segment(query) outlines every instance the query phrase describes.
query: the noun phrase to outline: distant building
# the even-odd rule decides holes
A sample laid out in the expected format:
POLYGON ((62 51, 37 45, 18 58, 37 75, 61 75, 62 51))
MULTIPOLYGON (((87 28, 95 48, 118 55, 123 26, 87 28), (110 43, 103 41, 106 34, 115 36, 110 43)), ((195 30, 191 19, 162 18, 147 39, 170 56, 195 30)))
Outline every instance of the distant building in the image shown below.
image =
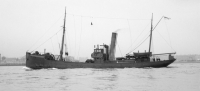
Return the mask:
POLYGON ((175 57, 177 60, 177 62, 200 62, 200 55, 176 55, 175 57))
POLYGON ((0 63, 25 63, 26 59, 25 61, 26 58, 24 57, 20 57, 22 58, 8 58, 2 59, 2 57, 0 63))
POLYGON ((18 59, 16 58, 6 58, 4 61, 3 59, 4 63, 17 63, 18 59))

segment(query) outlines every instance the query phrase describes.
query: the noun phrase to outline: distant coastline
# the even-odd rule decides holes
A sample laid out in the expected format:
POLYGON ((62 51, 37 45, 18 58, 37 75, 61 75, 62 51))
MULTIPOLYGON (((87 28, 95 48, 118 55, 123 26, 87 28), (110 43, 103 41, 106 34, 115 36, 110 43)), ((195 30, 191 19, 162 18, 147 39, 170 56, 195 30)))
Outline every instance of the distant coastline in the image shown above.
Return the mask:
POLYGON ((26 60, 25 56, 18 58, 8 58, 4 56, 1 57, 0 55, 0 66, 25 66, 26 64, 26 60))
POLYGON ((23 63, 0 63, 0 66, 25 66, 27 64, 23 63))
POLYGON ((178 62, 175 61, 174 63, 200 63, 199 61, 176 61, 178 62))
POLYGON ((200 55, 175 55, 176 61, 174 62, 179 63, 200 63, 200 55))

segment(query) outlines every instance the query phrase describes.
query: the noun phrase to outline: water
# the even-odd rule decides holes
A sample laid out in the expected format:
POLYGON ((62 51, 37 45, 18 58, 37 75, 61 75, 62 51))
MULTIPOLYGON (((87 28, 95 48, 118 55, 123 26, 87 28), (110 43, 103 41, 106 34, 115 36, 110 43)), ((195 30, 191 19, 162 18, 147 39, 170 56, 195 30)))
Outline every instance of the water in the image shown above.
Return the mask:
POLYGON ((50 69, 32 70, 22 66, 0 66, 0 91, 200 91, 200 63, 173 63, 167 68, 128 68, 120 69, 116 68, 102 69, 96 69, 88 68, 84 69, 80 68, 76 69, 50 69))

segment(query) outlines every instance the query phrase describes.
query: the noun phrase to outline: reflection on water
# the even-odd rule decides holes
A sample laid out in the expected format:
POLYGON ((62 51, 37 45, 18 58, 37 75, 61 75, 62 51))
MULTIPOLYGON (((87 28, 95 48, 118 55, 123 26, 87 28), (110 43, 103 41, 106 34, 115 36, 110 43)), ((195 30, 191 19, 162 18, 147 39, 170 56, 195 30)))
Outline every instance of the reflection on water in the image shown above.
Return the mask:
POLYGON ((119 69, 115 68, 103 69, 96 69, 88 68, 84 69, 80 68, 74 69, 55 69, 57 68, 47 69, 34 70, 24 67, 17 66, 13 66, 7 67, 9 66, 0 67, 0 91, 39 91, 37 90, 44 91, 82 91, 134 91, 132 90, 139 91, 189 91, 187 90, 194 91, 200 91, 200 63, 177 63, 165 68, 129 68, 119 69))

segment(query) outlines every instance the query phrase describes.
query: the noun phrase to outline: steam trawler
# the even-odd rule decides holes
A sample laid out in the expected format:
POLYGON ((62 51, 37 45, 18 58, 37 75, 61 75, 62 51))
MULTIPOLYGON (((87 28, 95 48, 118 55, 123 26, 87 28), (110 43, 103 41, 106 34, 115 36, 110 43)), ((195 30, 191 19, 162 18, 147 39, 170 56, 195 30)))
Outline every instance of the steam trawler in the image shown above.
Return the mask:
MULTIPOLYGON (((116 47, 117 33, 113 32, 111 38, 111 42, 110 46, 109 46, 105 44, 101 45, 97 45, 97 46, 98 47, 94 48, 94 52, 90 56, 94 59, 89 59, 84 62, 69 62, 64 60, 63 55, 63 50, 65 31, 66 11, 65 12, 64 23, 63 30, 62 43, 59 57, 56 57, 52 54, 48 53, 42 54, 38 54, 40 53, 36 51, 35 53, 26 52, 26 66, 33 69, 52 68, 64 69, 69 68, 134 68, 153 67, 157 68, 162 67, 166 67, 172 63, 176 60, 172 55, 177 53, 170 53, 156 54, 152 54, 151 49, 150 51, 151 45, 152 35, 153 27, 151 23, 151 26, 150 36, 149 51, 147 52, 133 52, 133 54, 128 54, 124 57, 116 58, 115 60, 115 51, 116 47), (155 58, 154 56, 157 55, 168 55, 168 59, 167 60, 165 59, 155 58)), ((151 22, 152 24, 153 18, 153 14, 152 17, 151 22)), ((68 53, 66 53, 64 54, 68 55, 68 53)), ((162 16, 161 20, 163 18, 162 16)))

